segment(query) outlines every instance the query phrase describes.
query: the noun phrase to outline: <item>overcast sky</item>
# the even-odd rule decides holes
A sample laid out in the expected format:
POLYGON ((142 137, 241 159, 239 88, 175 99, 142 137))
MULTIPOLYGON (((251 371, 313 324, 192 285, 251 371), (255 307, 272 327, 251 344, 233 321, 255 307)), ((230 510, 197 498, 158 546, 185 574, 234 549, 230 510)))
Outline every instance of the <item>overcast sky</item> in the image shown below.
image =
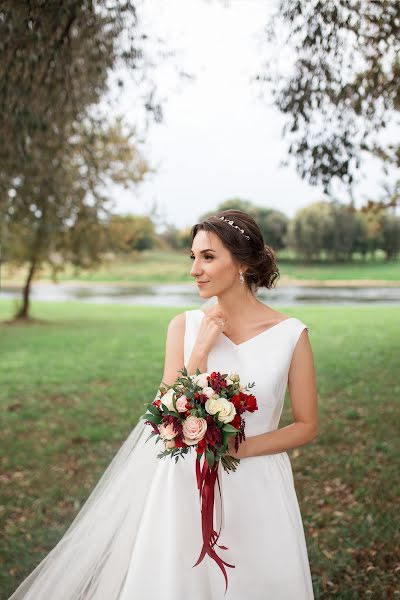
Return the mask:
MULTIPOLYGON (((123 192, 116 195, 117 212, 146 213, 155 200, 168 221, 180 227, 193 224, 201 213, 215 208, 219 202, 232 197, 240 197, 266 207, 276 207, 292 217, 299 208, 324 197, 321 188, 311 186, 297 175, 294 167, 279 167, 279 162, 286 157, 288 142, 283 140, 281 134, 284 118, 277 109, 258 97, 258 89, 249 83, 249 78, 262 69, 262 53, 260 35, 274 7, 275 0, 233 0, 229 6, 215 0, 146 0, 143 15, 148 30, 162 36, 170 48, 178 51, 175 62, 197 76, 194 81, 179 81, 170 68, 162 67, 157 74, 161 92, 169 97, 164 105, 164 120, 162 124, 153 124, 148 133, 145 154, 151 164, 157 167, 157 173, 149 175, 136 192, 123 192)), ((368 179, 356 188, 356 204, 361 204, 366 195, 378 190, 379 171, 370 161, 368 179)), ((133 94, 128 83, 118 102, 127 120, 134 122, 133 94)))

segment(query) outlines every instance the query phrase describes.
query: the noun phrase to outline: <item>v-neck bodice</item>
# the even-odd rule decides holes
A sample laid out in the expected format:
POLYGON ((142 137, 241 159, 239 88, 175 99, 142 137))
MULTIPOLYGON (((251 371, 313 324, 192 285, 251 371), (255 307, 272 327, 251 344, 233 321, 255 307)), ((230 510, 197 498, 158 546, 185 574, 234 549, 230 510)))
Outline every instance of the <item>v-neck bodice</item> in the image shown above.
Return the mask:
MULTIPOLYGON (((239 347, 243 346, 248 343, 265 334, 274 328, 286 321, 293 318, 294 317, 285 317, 287 318, 283 319, 274 325, 271 326, 265 329, 259 333, 244 341, 239 343, 236 343, 223 333, 221 333, 222 336, 227 339, 227 341, 233 344, 234 346, 239 347)), ((201 318, 203 318, 205 314, 201 309, 198 309, 201 314, 201 318)))
MULTIPOLYGON (((255 382, 251 392, 256 396, 259 409, 253 413, 246 414, 246 431, 249 436, 277 429, 282 411, 288 380, 288 374, 294 350, 302 331, 309 327, 295 317, 288 317, 240 344, 236 344, 225 335, 221 333, 218 337, 208 357, 207 366, 207 372, 218 371, 229 374, 236 371, 239 375, 242 385, 255 382)), ((199 329, 201 321, 205 314, 201 309, 185 311, 186 319, 184 349, 184 361, 187 366, 199 329)))

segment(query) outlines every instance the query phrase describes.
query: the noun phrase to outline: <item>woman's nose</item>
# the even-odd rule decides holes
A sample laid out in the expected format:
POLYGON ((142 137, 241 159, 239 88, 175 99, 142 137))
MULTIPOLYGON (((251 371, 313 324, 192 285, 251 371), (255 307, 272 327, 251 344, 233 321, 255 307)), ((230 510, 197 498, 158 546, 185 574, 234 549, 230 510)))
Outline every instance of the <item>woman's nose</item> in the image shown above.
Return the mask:
POLYGON ((191 276, 195 277, 198 276, 201 272, 201 270, 198 263, 195 258, 193 261, 192 267, 190 272, 191 276))

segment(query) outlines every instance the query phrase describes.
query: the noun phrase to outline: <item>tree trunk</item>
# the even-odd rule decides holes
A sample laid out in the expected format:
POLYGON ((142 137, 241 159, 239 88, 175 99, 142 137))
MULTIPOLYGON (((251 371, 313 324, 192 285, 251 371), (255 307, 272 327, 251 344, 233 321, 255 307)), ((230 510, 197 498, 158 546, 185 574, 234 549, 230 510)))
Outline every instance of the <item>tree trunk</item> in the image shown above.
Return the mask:
POLYGON ((28 276, 23 289, 23 302, 21 307, 15 316, 16 319, 28 319, 29 317, 30 298, 31 284, 36 268, 36 259, 34 258, 31 263, 29 269, 28 276))

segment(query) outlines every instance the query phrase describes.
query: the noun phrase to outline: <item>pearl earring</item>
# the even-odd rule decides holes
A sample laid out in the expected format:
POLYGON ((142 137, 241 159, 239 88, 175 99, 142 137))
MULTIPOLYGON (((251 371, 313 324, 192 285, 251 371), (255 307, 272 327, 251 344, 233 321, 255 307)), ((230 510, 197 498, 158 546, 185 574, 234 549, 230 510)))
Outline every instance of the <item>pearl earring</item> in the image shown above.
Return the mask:
POLYGON ((240 284, 242 284, 244 283, 244 279, 242 271, 239 272, 240 276, 240 280, 239 278, 240 284))

